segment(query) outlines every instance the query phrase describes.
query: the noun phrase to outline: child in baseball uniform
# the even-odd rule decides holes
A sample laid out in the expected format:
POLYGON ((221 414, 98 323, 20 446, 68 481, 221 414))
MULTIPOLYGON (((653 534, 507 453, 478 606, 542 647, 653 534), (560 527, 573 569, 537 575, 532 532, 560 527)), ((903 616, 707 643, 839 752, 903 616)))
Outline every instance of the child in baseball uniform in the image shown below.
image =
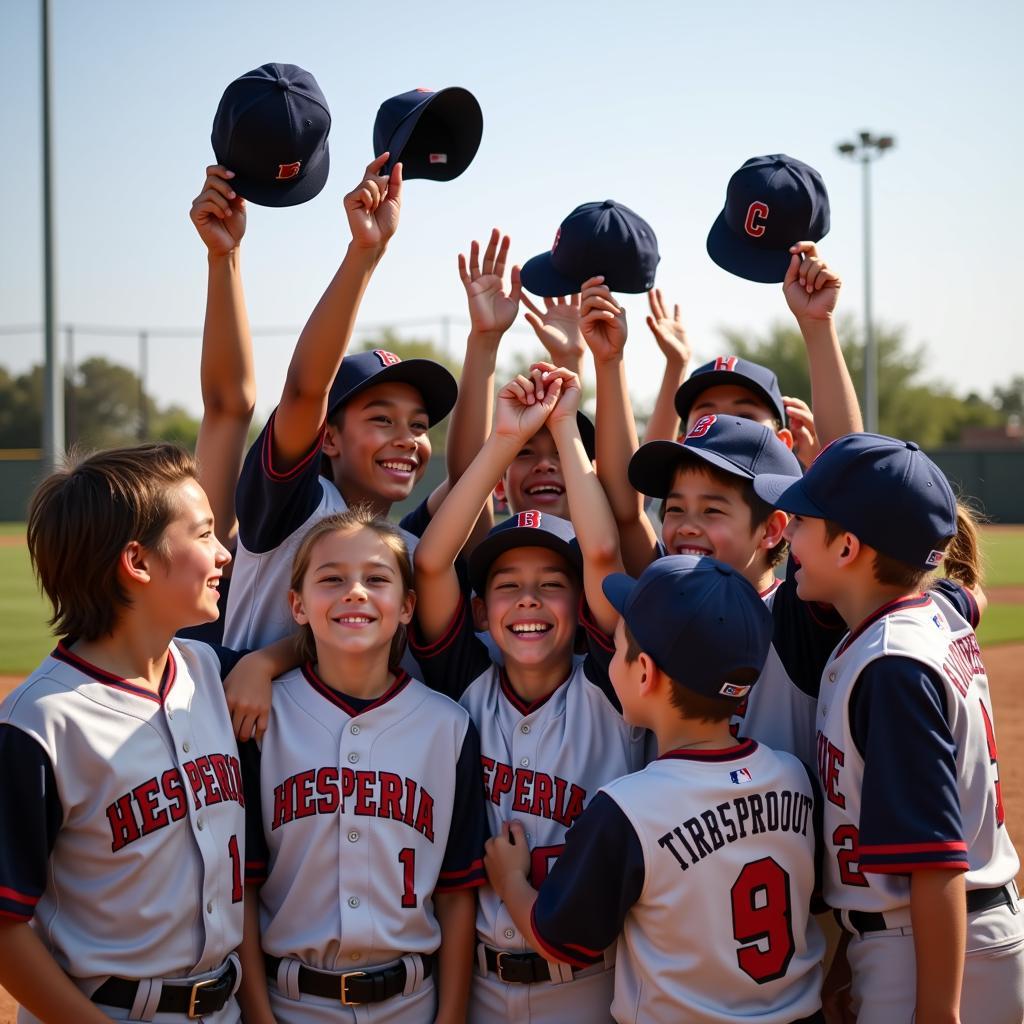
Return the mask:
POLYGON ((724 1024, 738 1020, 769 1024, 820 1023, 821 956, 825 945, 809 911, 815 887, 815 789, 807 769, 793 756, 731 735, 729 725, 735 703, 755 687, 772 637, 772 619, 758 594, 737 571, 713 559, 683 555, 657 560, 637 580, 619 573, 604 579, 608 601, 620 612, 610 676, 627 722, 653 730, 659 757, 642 770, 603 785, 568 833, 564 852, 542 885, 528 878, 531 842, 514 812, 487 846, 487 875, 528 943, 549 958, 580 967, 593 963, 609 943, 617 942, 613 1018, 622 1024, 724 1024))
POLYGON ((295 555, 289 598, 307 663, 274 682, 270 723, 260 744, 243 744, 248 780, 249 853, 247 894, 242 1003, 247 1024, 314 1024, 343 1021, 459 1022, 465 1019, 474 946, 475 888, 484 883, 481 858, 487 825, 481 784, 479 737, 467 711, 404 673, 400 664, 415 600, 410 559, 401 531, 363 505, 320 519, 304 537, 295 555))
POLYGON ((61 641, 24 684, 0 705, 0 982, 23 1005, 18 1021, 59 1024, 123 1020, 173 1022, 196 1016, 217 1024, 238 1022, 236 948, 241 940, 245 818, 241 770, 220 680, 238 656, 197 642, 173 639, 179 628, 216 619, 219 581, 230 556, 214 534, 214 518, 191 457, 171 444, 155 444, 98 453, 48 477, 32 497, 27 540, 35 572, 55 611, 51 623, 61 641))
POLYGON ((823 669, 817 716, 817 770, 824 796, 824 894, 848 935, 847 955, 852 974, 852 1009, 860 1021, 1016 1024, 1024 1017, 1024 916, 1013 880, 1020 864, 1005 825, 991 699, 975 631, 979 609, 972 591, 980 577, 976 532, 968 514, 957 502, 943 473, 915 444, 869 433, 843 437, 825 449, 801 481, 759 475, 753 483, 758 495, 794 516, 785 531, 800 567, 795 577, 801 599, 831 602, 850 629, 823 669), (944 564, 948 577, 943 588, 927 587, 931 573, 944 564))
MULTIPOLYGON (((644 764, 644 732, 624 723, 607 678, 614 613, 600 589, 600 579, 620 564, 611 514, 581 440, 576 416, 580 385, 575 374, 539 363, 528 377, 520 375, 499 392, 493 433, 441 506, 415 552, 418 601, 414 650, 428 684, 457 699, 470 712, 479 731, 488 816, 492 829, 515 813, 522 817, 533 847, 532 877, 539 884, 559 855, 568 829, 601 785, 644 764), (521 511, 493 529, 469 558, 469 574, 476 597, 467 600, 453 565, 496 481, 523 446, 545 424, 557 444, 575 525, 540 510, 521 511), (474 630, 487 630, 503 659, 497 664, 474 630), (578 637, 586 643, 587 657, 577 664, 572 654, 578 637), (585 593, 588 610, 581 623, 581 602, 585 593)), ((608 1020, 612 991, 611 957, 577 969, 534 952, 495 891, 481 889, 476 927, 478 943, 469 1019, 482 1024, 513 1020, 527 1024, 608 1020)))
POLYGON ((344 357, 361 299, 398 223, 402 189, 401 163, 388 176, 380 173, 389 154, 384 153, 368 166, 363 182, 344 199, 352 238, 342 264, 306 324, 293 354, 280 402, 244 461, 236 495, 239 537, 225 627, 226 643, 238 647, 258 647, 295 631, 286 598, 293 557, 302 537, 316 521, 353 503, 367 503, 384 516, 394 502, 407 498, 430 458, 428 428, 445 417, 456 400, 457 384, 445 368, 427 359, 404 360, 382 349, 344 357))

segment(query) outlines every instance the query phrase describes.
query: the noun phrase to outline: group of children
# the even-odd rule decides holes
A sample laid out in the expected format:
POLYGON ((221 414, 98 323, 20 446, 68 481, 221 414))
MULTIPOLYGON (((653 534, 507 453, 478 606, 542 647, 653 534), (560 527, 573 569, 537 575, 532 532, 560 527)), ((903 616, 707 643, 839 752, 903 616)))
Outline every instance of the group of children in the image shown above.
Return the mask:
POLYGON ((242 461, 255 387, 239 262, 246 212, 228 169, 212 166, 191 215, 210 257, 201 376, 205 410, 195 460, 168 444, 94 454, 43 481, 29 508, 28 546, 61 642, 0 709, 0 981, 20 1002, 22 1021, 390 1022, 598 1021, 793 1024, 827 1021, 1017 1024, 1024 1018, 1024 921, 1013 880, 1020 865, 1003 823, 991 703, 974 631, 983 603, 975 528, 941 473, 913 443, 864 433, 832 320, 841 282, 808 241, 793 245, 783 292, 807 345, 813 407, 782 395, 771 370, 725 354, 687 374, 691 351, 679 318, 654 291, 648 324, 665 356, 664 379, 641 445, 626 387, 626 315, 600 276, 582 283, 578 296, 528 299, 499 232, 458 260, 472 321, 459 383, 441 365, 380 350, 346 354, 362 296, 399 223, 403 171, 381 154, 344 202, 352 241, 298 340, 276 410, 242 461), (548 356, 495 391, 496 352, 522 305, 548 356), (411 496, 431 457, 429 429, 450 414, 446 480, 397 525, 387 521, 392 505, 411 496), (583 351, 594 357, 595 420, 580 411, 583 351), (843 936, 826 980, 822 916, 833 911, 843 936), (222 644, 209 633, 225 605, 222 644))

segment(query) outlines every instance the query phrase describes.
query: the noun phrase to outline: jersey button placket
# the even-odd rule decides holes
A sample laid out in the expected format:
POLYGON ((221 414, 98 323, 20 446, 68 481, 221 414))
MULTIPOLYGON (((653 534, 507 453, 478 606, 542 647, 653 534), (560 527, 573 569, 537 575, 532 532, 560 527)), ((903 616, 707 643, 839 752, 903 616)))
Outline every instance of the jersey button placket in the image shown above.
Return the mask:
MULTIPOLYGON (((344 814, 340 815, 341 843, 338 870, 338 899, 342 921, 342 939, 346 946, 357 946, 349 955, 353 962, 358 963, 363 959, 362 946, 372 941, 373 928, 368 896, 373 852, 372 832, 373 819, 356 815, 357 785, 353 782, 353 792, 345 798, 344 814)), ((351 721, 339 735, 338 760, 342 776, 347 772, 354 773, 367 767, 369 730, 365 724, 351 721)))

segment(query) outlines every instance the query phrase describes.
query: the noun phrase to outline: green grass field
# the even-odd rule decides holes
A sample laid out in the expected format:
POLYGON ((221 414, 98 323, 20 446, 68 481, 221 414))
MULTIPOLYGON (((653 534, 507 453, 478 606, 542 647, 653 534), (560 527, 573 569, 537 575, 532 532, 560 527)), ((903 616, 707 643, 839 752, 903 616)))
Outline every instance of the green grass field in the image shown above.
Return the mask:
MULTIPOLYGON (((0 539, 0 674, 17 675, 29 672, 54 645, 46 625, 49 609, 39 594, 32 576, 26 548, 20 544, 4 544, 0 539)), ((1017 530, 984 530, 988 586, 1024 586, 1024 528, 1017 530)), ((1024 605, 994 601, 987 609, 977 635, 983 645, 1024 642, 1024 605)), ((0 523, 0 537, 24 537, 24 524, 0 523)))

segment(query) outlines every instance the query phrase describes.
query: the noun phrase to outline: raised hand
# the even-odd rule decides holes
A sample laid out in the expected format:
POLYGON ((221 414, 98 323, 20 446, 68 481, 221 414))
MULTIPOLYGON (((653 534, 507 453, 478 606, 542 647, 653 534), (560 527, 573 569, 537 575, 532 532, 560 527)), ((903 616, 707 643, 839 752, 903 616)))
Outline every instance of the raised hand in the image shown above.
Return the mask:
POLYGON ((531 371, 542 370, 544 387, 549 390, 557 379, 561 381, 561 393, 547 420, 550 429, 558 423, 565 420, 571 420, 575 423, 582 395, 582 388, 578 374, 567 367, 557 367, 548 362, 539 362, 531 365, 531 371))
POLYGON ((239 246, 246 229, 246 211, 245 200, 236 194, 229 183, 235 173, 220 165, 210 165, 206 171, 207 176, 202 192, 193 200, 189 216, 212 257, 226 255, 239 246))
POLYGON ((588 279, 583 285, 581 291, 581 332, 596 361, 605 362, 621 356, 627 337, 626 311, 615 301, 609 288, 605 285, 603 275, 588 279))
POLYGON ((354 245, 359 248, 383 250, 397 229, 400 215, 402 184, 402 164, 396 164, 389 176, 379 174, 390 154, 385 151, 367 166, 362 182, 343 199, 354 245))
POLYGON ((581 298, 579 294, 564 297, 544 298, 544 312, 526 295, 522 294, 522 302, 528 308, 525 317, 555 365, 578 369, 586 349, 580 328, 581 310, 581 298))
POLYGON ((813 242, 805 241, 790 247, 791 259, 783 284, 783 292, 790 309, 798 320, 831 320, 842 284, 840 277, 818 256, 816 246, 813 242))
POLYGON ((477 334, 503 335, 513 323, 518 313, 521 290, 519 266, 513 266, 511 272, 511 289, 506 293, 503 281, 510 241, 509 237, 501 234, 496 227, 491 233, 481 264, 479 243, 474 240, 471 244, 469 258, 460 252, 458 259, 459 274, 467 294, 472 331, 477 334))
POLYGON ((661 290, 656 288, 649 291, 648 296, 651 314, 647 316, 646 322, 666 360, 680 362, 684 367, 688 365, 692 355, 692 349, 687 339, 686 332, 680 316, 680 305, 674 304, 672 317, 668 315, 667 308, 661 290))
POLYGON ((514 438, 521 442, 528 440, 542 427, 556 405, 562 393, 563 381, 562 376, 554 376, 550 384, 545 382, 545 371, 538 364, 531 368, 529 375, 520 374, 501 389, 497 396, 495 409, 494 434, 504 437, 514 438))
POLYGON ((789 427, 794 439, 793 452, 805 470, 809 467, 821 450, 821 444, 816 433, 813 414, 809 406, 801 398, 783 396, 783 402, 789 427))

